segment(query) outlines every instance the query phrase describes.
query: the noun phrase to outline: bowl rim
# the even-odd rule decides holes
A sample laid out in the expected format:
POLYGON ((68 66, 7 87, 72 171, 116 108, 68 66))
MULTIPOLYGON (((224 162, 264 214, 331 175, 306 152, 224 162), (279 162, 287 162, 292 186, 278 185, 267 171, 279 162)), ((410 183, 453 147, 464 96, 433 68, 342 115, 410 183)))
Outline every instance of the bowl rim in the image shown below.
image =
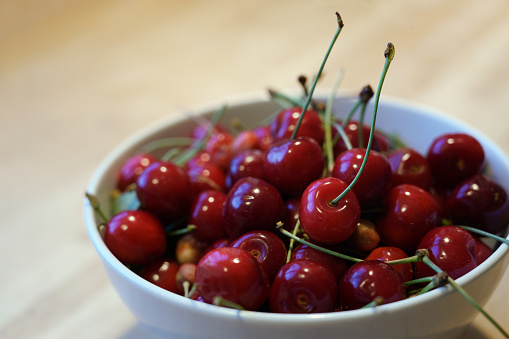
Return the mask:
MULTIPOLYGON (((184 310, 191 310, 217 317, 238 318, 240 314, 244 318, 257 322, 272 323, 281 323, 298 321, 304 324, 310 322, 347 320, 355 318, 369 317, 381 312, 388 312, 407 309, 419 304, 426 303, 456 291, 448 285, 430 291, 416 298, 409 298, 393 303, 378 306, 374 308, 352 310, 345 312, 339 312, 304 314, 288 314, 229 309, 195 301, 165 290, 145 280, 130 270, 113 255, 106 246, 97 228, 98 221, 95 211, 85 197, 84 206, 84 215, 87 232, 94 247, 104 264, 145 292, 164 301, 176 304, 184 310)), ((107 154, 94 171, 87 187, 87 193, 96 194, 105 181, 104 174, 119 160, 117 159, 130 150, 133 151, 133 146, 152 134, 165 129, 169 126, 186 120, 190 115, 178 114, 170 114, 142 128, 121 142, 111 151, 107 154)), ((380 105, 409 109, 415 113, 431 115, 442 120, 446 120, 464 129, 474 132, 484 146, 489 148, 504 161, 505 167, 509 169, 509 160, 506 154, 492 141, 477 129, 456 118, 428 106, 388 95, 383 95, 380 99, 380 105)), ((216 110, 219 105, 227 103, 229 107, 245 105, 251 105, 270 99, 266 91, 260 91, 229 96, 196 105, 191 108, 194 115, 201 115, 216 110)), ((489 258, 473 270, 455 281, 461 286, 465 286, 473 282, 476 277, 482 275, 502 260, 509 251, 509 246, 502 243, 489 258)), ((350 90, 340 90, 336 97, 350 99, 357 98, 357 92, 350 90)), ((314 98, 327 99, 330 93, 328 89, 317 89, 314 98)), ((285 89, 284 93, 299 93, 294 89, 285 89)))

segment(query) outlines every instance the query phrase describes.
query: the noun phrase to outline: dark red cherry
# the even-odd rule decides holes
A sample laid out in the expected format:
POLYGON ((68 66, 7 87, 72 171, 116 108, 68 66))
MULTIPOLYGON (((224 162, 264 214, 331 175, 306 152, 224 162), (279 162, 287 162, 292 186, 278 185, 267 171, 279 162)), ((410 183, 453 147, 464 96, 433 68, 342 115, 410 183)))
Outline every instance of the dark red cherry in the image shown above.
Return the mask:
POLYGON ((179 265, 176 261, 166 258, 161 258, 150 264, 146 266, 141 270, 139 275, 146 280, 162 288, 174 293, 179 293, 176 280, 176 276, 179 269, 179 265))
POLYGON ((248 252, 239 248, 227 247, 223 247, 211 251, 204 255, 196 267, 196 271, 195 280, 198 285, 198 292, 205 302, 212 303, 215 297, 220 297, 228 301, 233 302, 248 310, 255 310, 261 307, 268 297, 270 287, 267 277, 261 268, 257 260, 248 252))
POLYGON ((264 165, 265 161, 264 153, 260 150, 256 149, 246 150, 239 153, 234 156, 231 161, 229 167, 226 177, 227 186, 230 187, 237 182, 240 178, 249 177, 253 177, 262 179, 266 180, 264 165))
POLYGON ((231 147, 232 151, 234 155, 246 150, 254 149, 258 149, 258 136, 254 131, 250 130, 243 130, 235 137, 231 147))
POLYGON ((224 238, 228 236, 224 227, 222 213, 226 198, 226 194, 215 190, 208 190, 200 193, 195 200, 191 208, 191 214, 188 223, 197 227, 196 228, 193 233, 195 237, 201 241, 208 242, 210 243, 221 238, 224 238))
POLYGON ((211 250, 223 247, 230 247, 230 245, 232 241, 232 239, 228 237, 229 238, 222 238, 215 241, 205 248, 204 253, 210 252, 211 250))
POLYGON ((355 195, 352 191, 348 192, 337 204, 332 204, 331 201, 341 194, 348 186, 344 181, 333 177, 327 177, 316 180, 307 187, 302 196, 300 210, 300 221, 302 227, 311 240, 324 244, 337 244, 342 242, 349 238, 353 233, 360 218, 360 208, 359 203, 355 195))
POLYGON ((226 171, 228 167, 230 161, 233 156, 232 146, 234 139, 232 135, 226 132, 220 132, 212 135, 208 140, 205 146, 204 150, 209 153, 211 158, 211 162, 226 171))
POLYGON ((430 193, 416 186, 403 184, 392 188, 387 197, 387 209, 386 213, 378 218, 375 223, 382 242, 385 246, 393 246, 401 249, 408 253, 414 253, 421 238, 431 229, 441 224, 441 208, 437 202, 430 193))
POLYGON ((440 136, 433 141, 427 153, 427 159, 431 169, 433 176, 438 183, 446 187, 452 187, 464 180, 481 171, 484 165, 485 156, 483 148, 477 139, 465 133, 454 133, 440 136))
POLYGON ((300 204, 300 198, 291 198, 285 201, 285 212, 283 220, 283 228, 293 233, 295 227, 299 218, 300 204))
MULTIPOLYGON (((476 267, 476 253, 475 240, 468 232, 457 226, 442 226, 431 230, 424 236, 418 245, 418 248, 428 249, 431 261, 443 270, 448 273, 451 278, 456 279, 467 273, 476 267)), ((433 276, 436 272, 424 263, 420 262, 415 263, 414 277, 419 278, 433 276)))
POLYGON ((254 128, 253 132, 255 133, 258 139, 258 141, 257 148, 263 151, 267 149, 273 142, 273 139, 270 130, 270 126, 259 126, 255 128, 254 128))
POLYGON ((319 263, 320 264, 329 269, 336 279, 338 284, 348 268, 346 261, 343 259, 326 253, 303 244, 299 244, 296 248, 293 249, 291 256, 291 261, 302 260, 307 260, 319 263))
POLYGON ((130 158, 125 162, 120 171, 118 181, 117 188, 123 192, 126 188, 126 187, 132 184, 136 183, 137 179, 141 174, 149 165, 157 160, 157 158, 149 154, 139 154, 130 158))
MULTIPOLYGON (((369 152, 367 163, 362 173, 353 188, 355 194, 359 201, 360 207, 373 207, 379 205, 390 189, 391 179, 391 167, 385 156, 378 152, 373 150, 369 152)), ((342 180, 348 184, 352 182, 359 171, 366 153, 366 149, 354 148, 341 153, 336 159, 334 167, 332 172, 332 176, 342 180)))
POLYGON ((410 148, 399 148, 394 150, 387 155, 387 159, 390 164, 392 172, 392 178, 391 180, 393 187, 401 184, 411 184, 426 190, 429 190, 432 184, 432 176, 430 167, 425 157, 415 150, 410 148))
POLYGON ((159 161, 153 163, 147 167, 139 177, 137 181, 136 193, 142 207, 146 210, 152 213, 166 222, 173 222, 185 216, 189 211, 191 200, 190 194, 191 186, 189 179, 186 173, 183 169, 172 163, 159 161))
MULTIPOLYGON (((378 247, 371 252, 364 260, 379 260, 384 262, 408 258, 407 254, 402 250, 396 247, 378 247)), ((392 266, 399 274, 404 283, 413 279, 413 267, 411 263, 405 263, 403 264, 396 264, 392 266)))
POLYGON ((284 196, 295 197, 300 196, 306 187, 313 181, 321 177, 323 172, 325 164, 322 147, 314 140, 307 137, 300 137, 292 140, 288 139, 277 141, 265 152, 265 156, 264 167, 267 181, 274 185, 284 196))
MULTIPOLYGON (((281 111, 270 125, 270 129, 274 142, 285 139, 290 139, 302 112, 302 108, 298 107, 287 109, 281 111)), ((323 143, 325 134, 322 121, 318 113, 313 110, 307 110, 302 121, 296 136, 299 137, 305 136, 314 139, 320 145, 323 143)))
POLYGON ((473 236, 476 246, 476 262, 477 266, 479 265, 487 259, 493 254, 493 250, 487 245, 478 237, 477 236, 473 236))
POLYGON ((448 217, 456 224, 461 225, 467 225, 477 227, 488 232, 496 234, 506 226, 509 220, 509 203, 505 189, 492 180, 481 174, 477 174, 458 184, 450 193, 446 201, 446 209, 448 217))
POLYGON ((186 166, 189 179, 192 187, 191 192, 192 197, 196 197, 199 193, 203 191, 208 190, 226 191, 226 175, 224 171, 216 165, 212 163, 205 163, 198 165, 186 166))
POLYGON ((336 280, 330 270, 323 266, 315 262, 307 260, 292 261, 282 267, 275 279, 271 287, 269 300, 270 310, 277 313, 316 313, 329 312, 333 311, 337 301, 337 285, 336 280))
MULTIPOLYGON (((355 121, 351 121, 345 126, 344 131, 350 142, 352 147, 356 148, 360 147, 359 140, 359 123, 355 121)), ((383 152, 387 151, 389 143, 386 137, 379 132, 375 130, 375 132, 371 149, 379 152, 383 152)), ((341 153, 347 150, 346 145, 340 136, 334 146, 334 153, 337 157, 341 153)), ((363 148, 367 147, 371 128, 365 124, 363 124, 362 132, 363 144, 363 148)), ((336 129, 333 129, 332 134, 334 139, 338 137, 337 135, 338 133, 336 129)))
POLYGON ((272 185, 261 179, 250 177, 246 177, 237 181, 228 193, 223 211, 224 226, 230 237, 235 238, 249 231, 261 229, 275 231, 278 222, 281 221, 284 215, 284 202, 282 197, 278 190, 272 185))
POLYGON ((127 210, 114 215, 105 226, 104 235, 104 241, 106 245, 115 257, 124 264, 137 265, 146 265, 152 261, 161 257, 165 251, 166 247, 166 236, 164 232, 163 227, 159 220, 149 213, 139 210, 127 210))
POLYGON ((273 232, 262 230, 258 230, 245 233, 231 243, 231 247, 235 247, 243 249, 251 253, 260 264, 261 268, 266 274, 270 282, 272 282, 280 268, 286 263, 287 253, 286 247, 282 240, 273 232))
POLYGON ((371 302, 378 297, 383 297, 383 305, 401 300, 405 298, 405 288, 402 280, 399 274, 387 263, 377 260, 366 260, 354 264, 345 274, 339 285, 339 302, 342 310, 351 310, 360 308, 371 302))

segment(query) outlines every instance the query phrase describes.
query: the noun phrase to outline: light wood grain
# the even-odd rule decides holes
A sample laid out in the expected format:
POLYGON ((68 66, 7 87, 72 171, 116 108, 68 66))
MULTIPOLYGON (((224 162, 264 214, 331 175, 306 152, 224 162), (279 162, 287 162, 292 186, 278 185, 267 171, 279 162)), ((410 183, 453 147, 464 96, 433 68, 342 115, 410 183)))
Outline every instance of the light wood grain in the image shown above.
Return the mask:
MULTIPOLYGON (((376 86, 383 63, 383 52, 388 41, 395 43, 396 55, 386 81, 383 93, 408 99, 440 109, 473 125, 490 136, 509 154, 507 111, 509 104, 509 2, 502 0, 475 1, 401 0, 313 1, 267 0, 227 1, 115 1, 81 0, 21 1, 7 0, 0 3, 0 213, 2 222, 0 229, 0 338, 138 338, 146 336, 116 296, 87 237, 82 216, 83 192, 97 164, 116 144, 141 127, 177 110, 223 96, 268 88, 295 88, 298 74, 312 75, 316 72, 336 27, 335 12, 339 10, 346 24, 327 65, 322 86, 330 87, 339 68, 346 70, 343 88, 358 89, 368 83, 376 86)), ((485 308, 502 324, 509 325, 508 300, 505 288, 509 283, 509 275, 505 274, 502 283, 485 308)), ((499 335, 484 318, 478 317, 465 334, 465 338, 494 338, 499 335)))

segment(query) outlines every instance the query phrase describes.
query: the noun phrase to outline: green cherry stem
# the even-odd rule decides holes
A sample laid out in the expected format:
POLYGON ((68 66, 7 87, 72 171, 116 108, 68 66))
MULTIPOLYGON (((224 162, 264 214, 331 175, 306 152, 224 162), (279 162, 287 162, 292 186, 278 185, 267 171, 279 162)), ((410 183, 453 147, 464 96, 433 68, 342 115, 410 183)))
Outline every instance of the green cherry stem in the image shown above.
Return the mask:
POLYGON ((337 141, 341 138, 345 144, 345 147, 349 150, 353 148, 353 147, 350 140, 346 134, 341 124, 336 123, 332 125, 334 126, 334 127, 338 133, 333 141, 333 145, 335 145, 337 141))
POLYGON ((343 121, 341 125, 343 128, 344 129, 348 124, 351 120, 353 116, 357 111, 361 105, 362 103, 361 99, 359 97, 349 112, 346 117, 343 121))
POLYGON ((509 240, 505 238, 498 236, 482 230, 475 228, 467 226, 457 226, 464 229, 472 233, 476 233, 483 236, 489 237, 496 240, 504 243, 508 245, 509 245, 509 240))
POLYGON ((240 305, 236 303, 223 298, 224 297, 219 296, 215 296, 217 297, 214 297, 212 303, 217 306, 221 306, 235 309, 240 310, 244 310, 244 308, 240 305))
POLYGON ((99 200, 96 196, 86 192, 85 195, 89 202, 92 207, 102 220, 103 222, 107 222, 108 220, 108 218, 102 209, 100 205, 100 201, 99 200))
POLYGON ((477 303, 468 293, 451 278, 449 276, 448 280, 449 284, 453 286, 456 290, 459 293, 473 306, 489 320, 499 331, 505 338, 509 338, 509 334, 496 322, 494 318, 493 318, 479 305, 477 303))
POLYGON ((314 91, 317 83, 323 71, 326 62, 337 39, 344 25, 343 21, 339 13, 336 12, 336 14, 338 25, 337 29, 335 33, 332 41, 328 49, 324 58, 317 74, 315 77, 304 105, 300 116, 297 122, 294 130, 291 136, 292 140, 296 138, 297 133, 301 124, 306 111, 309 106, 311 102, 314 91))
POLYGON ((368 159, 369 152, 372 146, 379 102, 381 91, 387 72, 392 61, 394 57, 395 51, 394 45, 391 43, 389 43, 384 53, 385 58, 385 62, 378 86, 375 98, 374 108, 370 134, 368 141, 368 144, 366 148, 366 153, 360 167, 358 172, 352 181, 347 187, 344 191, 335 198, 329 202, 331 206, 336 206, 341 199, 348 193, 357 182, 365 167, 368 159))
MULTIPOLYGON (((291 256, 295 242, 295 239, 291 238, 290 241, 288 248, 286 261, 288 264, 289 260, 290 262, 291 256)), ((298 218, 292 234, 296 237, 299 229, 300 227, 300 221, 298 218)))
MULTIPOLYGON (((496 327, 499 331, 505 338, 509 338, 509 334, 485 311, 462 287, 455 282, 455 280, 448 276, 448 283, 459 293, 477 310, 484 315, 486 319, 492 323, 492 325, 496 327)), ((427 264, 427 265, 438 273, 444 272, 434 263, 433 263, 428 256, 423 257, 423 262, 427 264)))
POLYGON ((295 107, 295 106, 302 107, 304 104, 304 102, 289 96, 285 94, 278 91, 272 89, 268 89, 268 92, 271 99, 272 100, 279 104, 280 106, 284 108, 288 108, 295 107))
POLYGON ((384 298, 380 296, 376 297, 369 303, 361 307, 361 309, 370 308, 382 305, 384 302, 384 298))
POLYGON ((366 85, 362 90, 359 96, 362 103, 361 106, 361 110, 359 120, 358 136, 358 140, 359 148, 363 148, 364 146, 363 131, 362 125, 363 127, 364 121, 365 113, 369 100, 373 97, 374 93, 371 87, 372 86, 366 85))
POLYGON ((343 78, 344 73, 345 72, 341 70, 337 75, 334 85, 329 97, 326 105, 324 118, 325 140, 325 148, 327 163, 327 172, 330 173, 332 172, 334 165, 333 140, 332 142, 332 112, 335 99, 339 86, 343 78))
POLYGON ((197 227, 194 225, 189 225, 186 227, 181 229, 173 230, 169 231, 166 233, 168 237, 179 236, 184 235, 193 232, 197 227))
POLYGON ((298 242, 305 245, 333 256, 341 258, 349 261, 356 262, 362 262, 363 260, 346 255, 336 252, 330 250, 320 246, 316 245, 298 237, 294 235, 288 231, 282 228, 283 223, 278 223, 277 227, 281 233, 298 242))

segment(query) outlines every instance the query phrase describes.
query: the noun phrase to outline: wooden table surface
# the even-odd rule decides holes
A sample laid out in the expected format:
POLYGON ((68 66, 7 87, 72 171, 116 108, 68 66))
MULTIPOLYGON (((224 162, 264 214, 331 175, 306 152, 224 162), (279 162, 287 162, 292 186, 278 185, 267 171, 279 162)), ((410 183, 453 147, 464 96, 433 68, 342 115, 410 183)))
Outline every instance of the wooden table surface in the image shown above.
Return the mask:
MULTIPOLYGON (((162 117, 184 108, 223 96, 261 90, 270 87, 281 89, 296 87, 298 75, 314 76, 336 29, 335 11, 341 12, 345 25, 327 65, 321 86, 330 88, 339 69, 346 70, 342 87, 357 90, 369 83, 376 87, 384 61, 383 52, 388 41, 396 45, 396 55, 385 82, 383 94, 405 98, 442 110, 471 124, 487 134, 509 154, 508 114, 509 98, 509 2, 505 0, 473 1, 404 0, 382 1, 369 0, 333 1, 324 0, 166 1, 49 0, 45 1, 5 0, 0 3, 0 283, 0 338, 143 338, 147 336, 116 295, 86 234, 82 212, 84 191, 95 168, 111 149, 136 130, 162 117)), ((507 288, 509 276, 508 272, 485 309, 508 329, 509 321, 507 288)), ((499 335, 484 318, 479 315, 465 334, 464 338, 495 338, 499 335)))

